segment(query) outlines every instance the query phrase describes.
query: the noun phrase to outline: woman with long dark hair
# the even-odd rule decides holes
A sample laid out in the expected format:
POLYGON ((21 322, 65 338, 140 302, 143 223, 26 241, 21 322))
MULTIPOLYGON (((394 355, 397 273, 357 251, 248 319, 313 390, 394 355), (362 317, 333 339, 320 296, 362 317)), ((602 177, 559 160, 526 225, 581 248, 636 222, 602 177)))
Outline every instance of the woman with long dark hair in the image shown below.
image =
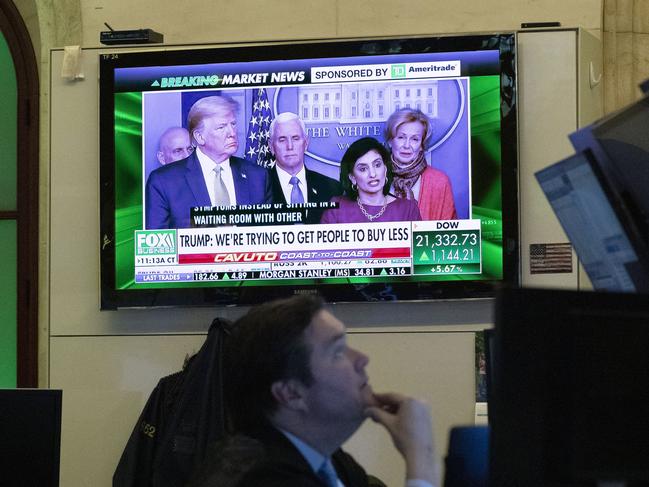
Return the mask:
POLYGON ((344 191, 344 196, 333 197, 332 201, 338 203, 338 208, 325 210, 321 219, 321 223, 350 223, 383 221, 406 221, 421 220, 416 201, 398 198, 390 193, 392 178, 392 170, 389 153, 381 143, 374 138, 366 137, 353 142, 343 156, 341 162, 340 181, 344 191))

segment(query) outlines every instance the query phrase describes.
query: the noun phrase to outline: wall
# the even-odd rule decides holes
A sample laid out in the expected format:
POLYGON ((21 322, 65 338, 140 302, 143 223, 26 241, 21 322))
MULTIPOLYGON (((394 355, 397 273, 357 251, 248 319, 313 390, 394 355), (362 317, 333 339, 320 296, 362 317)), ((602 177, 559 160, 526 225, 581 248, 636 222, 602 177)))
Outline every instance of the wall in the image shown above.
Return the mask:
MULTIPOLYGON (((513 30, 526 21, 559 20, 564 25, 583 25, 599 36, 601 12, 600 0, 528 0, 520 2, 459 0, 454 2, 359 1, 355 2, 275 0, 272 11, 266 11, 269 2, 247 1, 229 3, 200 0, 181 2, 78 1, 60 2, 55 12, 50 1, 37 2, 42 46, 43 85, 41 117, 45 126, 42 144, 42 209, 41 352, 42 385, 64 388, 63 443, 61 481, 64 486, 108 486, 120 452, 142 406, 159 377, 179 369, 185 356, 199 348, 208 324, 216 314, 234 318, 239 311, 230 309, 98 312, 97 268, 98 159, 96 51, 84 52, 85 81, 69 82, 59 79, 61 53, 47 51, 64 43, 96 48, 104 21, 116 29, 149 27, 164 33, 167 43, 230 42, 271 39, 295 39, 499 30, 513 30), (67 18, 71 29, 64 30, 67 18)), ((449 426, 473 421, 473 331, 491 324, 491 302, 471 301, 395 306, 334 307, 334 312, 350 325, 352 343, 369 352, 372 358, 369 370, 376 389, 398 389, 430 399, 435 411, 437 442, 443 452, 449 426)), ((392 485, 400 484, 403 468, 383 432, 367 424, 348 446, 368 468, 392 485)))
POLYGON ((208 0, 188 0, 182 4, 149 0, 128 3, 121 1, 108 2, 81 0, 81 13, 83 21, 83 46, 98 46, 99 31, 105 30, 104 21, 116 29, 151 28, 165 34, 165 41, 171 44, 205 42, 323 38, 502 30, 512 30, 520 27, 521 22, 560 20, 564 26, 581 26, 589 29, 600 30, 602 17, 601 1, 597 0, 523 0, 515 2, 504 0, 487 0, 480 2, 461 0, 450 2, 435 0, 426 2, 409 0, 359 0, 351 2, 334 0, 307 0, 300 2, 289 0, 276 0, 270 3, 262 0, 244 0, 236 2, 212 2, 208 0))
POLYGON ((646 54, 649 49, 649 4, 645 2, 626 2, 615 0, 604 0, 603 5, 603 30, 605 65, 604 81, 605 87, 605 114, 620 109, 640 98, 642 93, 638 85, 649 78, 649 58, 646 54))

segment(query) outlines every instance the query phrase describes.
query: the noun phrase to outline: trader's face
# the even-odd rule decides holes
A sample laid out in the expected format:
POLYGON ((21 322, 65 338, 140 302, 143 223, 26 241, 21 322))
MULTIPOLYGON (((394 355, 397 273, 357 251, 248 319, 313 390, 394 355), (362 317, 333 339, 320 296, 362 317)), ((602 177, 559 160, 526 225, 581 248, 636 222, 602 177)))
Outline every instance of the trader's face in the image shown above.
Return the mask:
POLYGON ((374 396, 365 369, 370 359, 361 352, 351 347, 347 343, 344 324, 325 309, 316 314, 304 334, 305 342, 311 350, 310 365, 314 381, 305 391, 305 403, 310 419, 320 424, 354 430, 364 421, 366 408, 374 403, 374 396))
POLYGON ((214 114, 203 119, 202 123, 198 128, 194 130, 194 137, 201 150, 218 164, 228 158, 236 152, 238 148, 238 141, 236 129, 236 119, 235 114, 231 111, 223 111, 214 114))
POLYGON ((277 165, 291 175, 297 174, 303 166, 304 162, 304 155, 308 144, 308 140, 297 120, 287 120, 289 121, 277 123, 274 129, 273 137, 270 142, 270 146, 271 150, 275 156, 277 165))
POLYGON ((389 142, 392 152, 392 156, 397 162, 404 163, 408 163, 414 161, 418 156, 422 149, 423 139, 425 127, 421 122, 417 121, 402 123, 397 129, 395 136, 389 142))
POLYGON ((163 165, 171 163, 188 157, 193 151, 188 131, 184 129, 177 129, 169 132, 165 134, 160 142, 160 149, 157 154, 158 161, 163 165))
POLYGON ((376 150, 372 149, 362 156, 356 161, 349 177, 352 183, 357 185, 357 190, 360 196, 365 195, 373 195, 379 192, 382 193, 386 182, 387 169, 380 154, 376 150))

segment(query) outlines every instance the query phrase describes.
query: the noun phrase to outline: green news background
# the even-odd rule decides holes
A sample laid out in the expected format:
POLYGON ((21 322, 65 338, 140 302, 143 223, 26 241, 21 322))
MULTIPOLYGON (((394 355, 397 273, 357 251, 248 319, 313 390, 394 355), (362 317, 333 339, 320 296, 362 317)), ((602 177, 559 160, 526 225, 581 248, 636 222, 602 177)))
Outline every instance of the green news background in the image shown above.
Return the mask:
MULTIPOLYGON (((500 92, 499 76, 470 77, 471 139, 472 167, 472 216, 482 220, 482 275, 426 276, 406 280, 497 280, 502 278, 502 210, 501 187, 500 92)), ((170 287, 168 283, 134 284, 134 231, 143 229, 142 174, 142 93, 116 93, 115 98, 115 245, 116 289, 126 289, 131 288, 146 289, 170 287)), ((277 285, 276 281, 267 281, 243 283, 235 281, 186 283, 184 287, 251 285, 277 285)), ((376 278, 341 278, 327 282, 338 283, 355 283, 376 282, 376 278)), ((317 282, 313 280, 286 280, 282 284, 311 284, 317 282)), ((393 278, 392 281, 401 281, 405 278, 393 278)))

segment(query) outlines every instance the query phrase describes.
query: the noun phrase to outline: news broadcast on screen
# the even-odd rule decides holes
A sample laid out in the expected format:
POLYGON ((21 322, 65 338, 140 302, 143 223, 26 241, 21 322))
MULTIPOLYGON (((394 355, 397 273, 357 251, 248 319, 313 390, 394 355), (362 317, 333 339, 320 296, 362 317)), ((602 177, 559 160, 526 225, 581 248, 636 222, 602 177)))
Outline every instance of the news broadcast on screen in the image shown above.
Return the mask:
POLYGON ((425 299, 445 295, 467 297, 482 284, 505 281, 513 274, 517 202, 507 189, 515 188, 516 149, 513 43, 509 35, 361 41, 101 55, 102 304, 107 307, 177 304, 200 291, 205 301, 238 304, 257 300, 241 289, 290 293, 316 290, 333 301, 425 299))

